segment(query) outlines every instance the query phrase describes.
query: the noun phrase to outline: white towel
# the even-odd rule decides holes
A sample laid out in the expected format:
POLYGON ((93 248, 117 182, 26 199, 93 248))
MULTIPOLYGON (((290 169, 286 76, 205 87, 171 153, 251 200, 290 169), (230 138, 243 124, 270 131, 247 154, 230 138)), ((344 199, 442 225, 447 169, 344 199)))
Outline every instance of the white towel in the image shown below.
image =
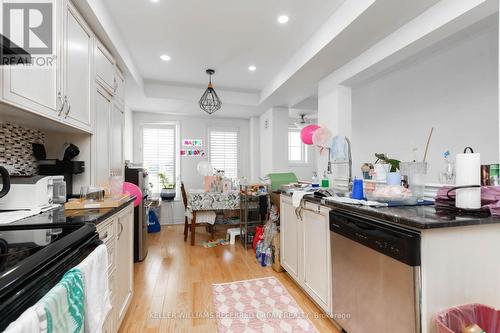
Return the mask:
POLYGON ((292 197, 292 203, 293 207, 297 208, 300 206, 303 196, 307 194, 311 194, 313 192, 303 191, 294 191, 292 197))
POLYGON ((84 279, 85 291, 85 322, 84 329, 85 333, 101 333, 103 324, 111 308, 109 284, 107 270, 108 266, 107 247, 104 245, 99 245, 92 253, 77 266, 81 271, 84 279))
POLYGON ((11 323, 6 329, 3 333, 40 333, 39 320, 37 313, 35 309, 36 306, 32 306, 23 312, 18 319, 11 323))

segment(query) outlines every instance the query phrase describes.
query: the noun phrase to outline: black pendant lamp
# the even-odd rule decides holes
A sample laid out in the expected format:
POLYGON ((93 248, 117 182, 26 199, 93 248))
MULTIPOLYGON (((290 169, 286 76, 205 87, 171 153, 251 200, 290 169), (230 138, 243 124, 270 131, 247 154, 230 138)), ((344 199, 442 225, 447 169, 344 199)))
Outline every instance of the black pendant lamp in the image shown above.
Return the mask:
POLYGON ((200 99, 199 104, 200 108, 209 114, 212 114, 221 108, 222 102, 213 88, 211 80, 211 76, 216 72, 212 69, 207 69, 206 72, 209 76, 209 82, 208 86, 206 90, 200 99))

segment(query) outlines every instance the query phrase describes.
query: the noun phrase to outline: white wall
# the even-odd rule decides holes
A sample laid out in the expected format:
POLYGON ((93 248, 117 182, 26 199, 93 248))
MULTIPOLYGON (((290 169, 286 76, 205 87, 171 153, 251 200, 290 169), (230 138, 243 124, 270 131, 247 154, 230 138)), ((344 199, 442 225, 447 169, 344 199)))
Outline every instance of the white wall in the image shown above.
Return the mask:
POLYGON ((260 158, 261 162, 260 175, 263 176, 275 172, 286 172, 289 170, 288 161, 288 109, 284 108, 271 108, 260 116, 260 158))
POLYGON ((413 160, 412 148, 418 148, 417 159, 422 159, 428 134, 431 127, 435 128, 428 155, 429 168, 428 181, 437 181, 439 172, 444 168, 442 153, 449 149, 453 155, 462 151, 466 146, 470 146, 482 154, 482 164, 498 163, 498 46, 498 27, 488 27, 456 41, 446 43, 445 47, 427 52, 415 61, 377 79, 352 89, 352 135, 354 167, 355 174, 360 175, 360 167, 363 162, 374 162, 374 152, 385 152, 391 157, 405 161, 413 160))
MULTIPOLYGON (((208 131, 210 127, 225 128, 237 128, 239 131, 240 149, 239 162, 239 172, 240 176, 250 177, 250 143, 249 120, 245 119, 227 118, 212 118, 202 115, 198 117, 172 116, 153 113, 137 112, 132 112, 134 144, 133 161, 138 163, 142 162, 142 126, 145 124, 159 124, 169 122, 175 122, 179 123, 180 133, 179 139, 203 139, 203 149, 208 153, 208 131)), ((198 173, 196 168, 198 163, 203 160, 208 160, 208 154, 205 158, 199 157, 180 157, 180 166, 181 176, 187 188, 203 188, 203 179, 198 173)))

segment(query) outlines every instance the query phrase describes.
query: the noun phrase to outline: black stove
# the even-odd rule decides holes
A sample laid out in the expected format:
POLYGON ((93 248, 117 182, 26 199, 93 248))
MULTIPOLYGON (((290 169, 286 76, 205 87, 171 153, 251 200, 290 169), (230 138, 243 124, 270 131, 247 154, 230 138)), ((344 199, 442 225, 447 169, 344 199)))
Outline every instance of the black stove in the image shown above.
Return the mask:
POLYGON ((101 243, 97 234, 95 224, 82 221, 65 219, 65 223, 60 223, 63 219, 57 214, 64 214, 64 210, 57 209, 52 211, 6 225, 0 225, 0 331, 2 331, 23 312, 38 301, 59 281, 66 271, 77 265, 101 243))

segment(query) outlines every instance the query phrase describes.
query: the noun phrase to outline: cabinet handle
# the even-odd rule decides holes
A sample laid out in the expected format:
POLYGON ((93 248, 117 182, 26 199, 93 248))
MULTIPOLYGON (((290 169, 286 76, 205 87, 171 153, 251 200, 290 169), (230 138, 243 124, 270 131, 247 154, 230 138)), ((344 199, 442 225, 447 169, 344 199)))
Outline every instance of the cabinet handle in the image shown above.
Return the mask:
POLYGON ((108 232, 106 231, 103 235, 99 237, 100 240, 104 240, 108 238, 108 232))
POLYGON ((124 228, 122 223, 119 221, 118 221, 120 228, 120 230, 117 237, 119 240, 122 233, 124 228))
POLYGON ((61 92, 58 92, 57 96, 59 103, 61 106, 59 110, 58 111, 58 116, 61 116, 62 112, 63 112, 65 104, 65 101, 63 100, 61 92))
POLYGON ((71 105, 68 100, 68 98, 69 97, 65 96, 65 102, 67 105, 67 109, 65 113, 65 117, 63 118, 67 118, 69 113, 71 109, 71 105))

